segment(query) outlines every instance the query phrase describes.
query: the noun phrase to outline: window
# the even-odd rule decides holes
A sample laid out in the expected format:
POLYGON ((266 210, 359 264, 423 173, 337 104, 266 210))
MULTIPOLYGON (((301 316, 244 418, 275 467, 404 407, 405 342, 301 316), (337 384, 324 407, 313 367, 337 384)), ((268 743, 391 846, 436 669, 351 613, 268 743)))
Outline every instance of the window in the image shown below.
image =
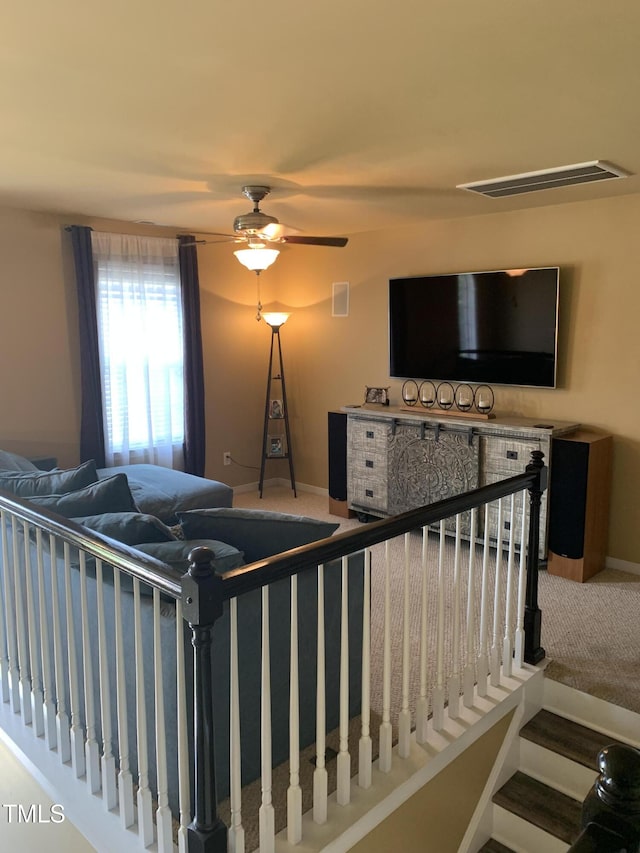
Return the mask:
POLYGON ((92 232, 92 248, 96 270, 96 302, 104 416, 106 464, 110 466, 135 462, 147 462, 175 468, 183 468, 184 416, 184 357, 182 308, 177 241, 167 238, 146 238, 127 235, 92 232))

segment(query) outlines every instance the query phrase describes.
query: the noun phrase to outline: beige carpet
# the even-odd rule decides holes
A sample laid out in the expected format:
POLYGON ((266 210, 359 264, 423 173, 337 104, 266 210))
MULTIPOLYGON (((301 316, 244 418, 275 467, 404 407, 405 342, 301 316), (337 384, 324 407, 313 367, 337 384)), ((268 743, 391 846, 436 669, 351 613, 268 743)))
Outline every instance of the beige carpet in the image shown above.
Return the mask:
MULTIPOLYGON (((547 673, 551 678, 640 713, 640 577, 607 569, 585 584, 578 584, 540 572, 539 581, 544 645, 549 662, 547 673)), ((295 513, 338 523, 340 532, 362 526, 358 519, 346 519, 328 514, 328 498, 303 491, 295 499, 289 486, 266 486, 262 500, 256 491, 242 492, 235 497, 234 506, 295 513)), ((392 681, 391 698, 391 718, 394 724, 401 706, 402 632, 404 553, 402 539, 394 543, 391 560, 392 681)), ((384 565, 381 546, 376 546, 372 574, 371 636, 372 650, 371 692, 372 714, 377 721, 382 713, 382 660, 384 593, 384 565)), ((419 638, 421 579, 420 558, 421 538, 419 534, 411 534, 410 602, 411 639, 410 644, 411 673, 410 700, 413 707, 419 688, 419 638)), ((260 780, 243 789, 242 810, 248 852, 257 847, 257 815, 261 799, 260 780)), ((286 825, 286 788, 288 784, 288 766, 274 769, 273 790, 277 832, 286 825)), ((301 783, 304 793, 304 811, 311 806, 312 746, 301 755, 301 783)), ((444 660, 451 660, 453 600, 449 591, 445 601, 446 627, 444 660)), ((360 721, 353 720, 349 746, 354 774, 360 721)), ((431 628, 429 647, 433 650, 437 603, 432 595, 427 606, 431 628)), ((431 583, 436 582, 438 537, 433 535, 431 543, 431 583)), ((454 542, 448 539, 446 550, 446 577, 453 577, 454 542)), ((461 621, 464 625, 467 591, 465 579, 460 593, 461 621)), ((478 573, 474 594, 476 624, 479 620, 480 578, 478 573)), ((335 760, 327 759, 332 791, 335 787, 335 760)), ((460 637, 459 666, 462 670, 465 645, 464 629, 460 637)), ((466 576, 468 548, 462 548, 461 576, 466 576)), ((432 659, 428 672, 429 691, 434 685, 436 674, 432 659)), ((229 805, 226 801, 221 808, 221 816, 229 824, 229 805)), ((338 749, 337 732, 328 737, 328 744, 338 749)), ((378 723, 372 721, 372 735, 377 736, 378 723)), ((498 635, 503 633, 504 617, 503 613, 498 635)), ((516 589, 513 593, 514 613, 516 589)))
MULTIPOLYGON (((583 585, 550 575, 545 570, 539 573, 539 601, 542 612, 542 641, 549 663, 547 673, 549 677, 585 692, 640 713, 640 576, 606 568, 583 585)), ((239 493, 234 500, 235 505, 295 513, 340 523, 339 532, 360 527, 358 519, 345 519, 328 513, 328 500, 325 496, 299 491, 296 499, 288 486, 265 486, 263 499, 259 499, 257 491, 239 493)), ((393 610, 394 621, 400 620, 398 605, 393 610)), ((374 579, 373 597, 376 592, 374 579)), ((399 698, 395 695, 394 706, 399 698)))

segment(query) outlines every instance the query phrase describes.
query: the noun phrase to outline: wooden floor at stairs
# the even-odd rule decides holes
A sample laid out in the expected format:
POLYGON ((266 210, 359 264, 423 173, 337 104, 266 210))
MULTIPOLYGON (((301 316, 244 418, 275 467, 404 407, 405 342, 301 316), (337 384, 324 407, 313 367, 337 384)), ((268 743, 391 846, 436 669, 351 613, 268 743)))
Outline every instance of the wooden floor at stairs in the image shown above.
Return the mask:
POLYGON ((518 770, 495 795, 492 802, 539 828, 570 845, 579 834, 581 807, 581 802, 564 794, 518 770))
MULTIPOLYGON (((552 843, 563 845, 556 849, 566 849, 576 838, 580 831, 581 806, 586 791, 596 777, 598 752, 605 746, 621 741, 590 727, 578 723, 543 708, 520 730, 521 766, 493 796, 494 812, 496 806, 518 819, 541 830, 557 841, 552 843), (553 777, 558 760, 565 768, 560 767, 564 791, 554 788, 554 780, 539 778, 547 773, 553 777), (568 762, 578 767, 572 771, 568 762), (574 773, 576 782, 570 781, 574 773), (589 776, 582 769, 587 767, 589 776)), ((494 831, 501 839, 492 838, 481 847, 479 853, 514 853, 514 849, 506 845, 510 839, 506 837, 508 820, 502 822, 502 831, 494 831)), ((516 840, 511 842, 519 853, 525 850, 538 853, 535 844, 530 849, 522 844, 527 829, 522 829, 516 840)))

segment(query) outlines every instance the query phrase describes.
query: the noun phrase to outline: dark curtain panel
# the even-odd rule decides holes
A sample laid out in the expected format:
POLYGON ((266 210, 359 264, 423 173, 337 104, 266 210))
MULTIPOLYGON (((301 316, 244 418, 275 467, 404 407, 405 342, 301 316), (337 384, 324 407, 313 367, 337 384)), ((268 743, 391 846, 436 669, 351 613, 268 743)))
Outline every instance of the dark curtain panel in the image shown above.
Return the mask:
POLYGON ((81 422, 80 449, 81 461, 94 459, 99 467, 105 467, 105 451, 100 366, 97 321, 95 281, 91 240, 91 228, 83 226, 70 226, 67 230, 71 232, 79 310, 80 353, 81 363, 81 422))
POLYGON ((185 432, 184 453, 185 471, 200 476, 204 476, 205 463, 204 375, 200 310, 200 297, 196 245, 185 245, 194 241, 195 237, 187 235, 179 237, 180 250, 179 255, 185 344, 185 432))

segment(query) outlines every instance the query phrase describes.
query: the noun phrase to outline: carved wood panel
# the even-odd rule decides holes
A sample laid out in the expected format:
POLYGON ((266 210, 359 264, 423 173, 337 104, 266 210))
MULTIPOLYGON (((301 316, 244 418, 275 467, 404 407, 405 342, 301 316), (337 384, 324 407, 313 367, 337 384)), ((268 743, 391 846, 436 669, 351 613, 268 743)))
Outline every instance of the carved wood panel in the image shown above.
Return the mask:
MULTIPOLYGON (((479 445, 477 436, 450 431, 423 431, 419 425, 407 424, 396 424, 395 434, 389 438, 389 462, 388 466, 389 488, 389 514, 395 514, 453 496, 477 487, 479 480, 479 445)), ((462 532, 469 533, 469 513, 464 513, 462 520, 462 532)), ((452 520, 448 529, 455 529, 455 520, 452 520)))

